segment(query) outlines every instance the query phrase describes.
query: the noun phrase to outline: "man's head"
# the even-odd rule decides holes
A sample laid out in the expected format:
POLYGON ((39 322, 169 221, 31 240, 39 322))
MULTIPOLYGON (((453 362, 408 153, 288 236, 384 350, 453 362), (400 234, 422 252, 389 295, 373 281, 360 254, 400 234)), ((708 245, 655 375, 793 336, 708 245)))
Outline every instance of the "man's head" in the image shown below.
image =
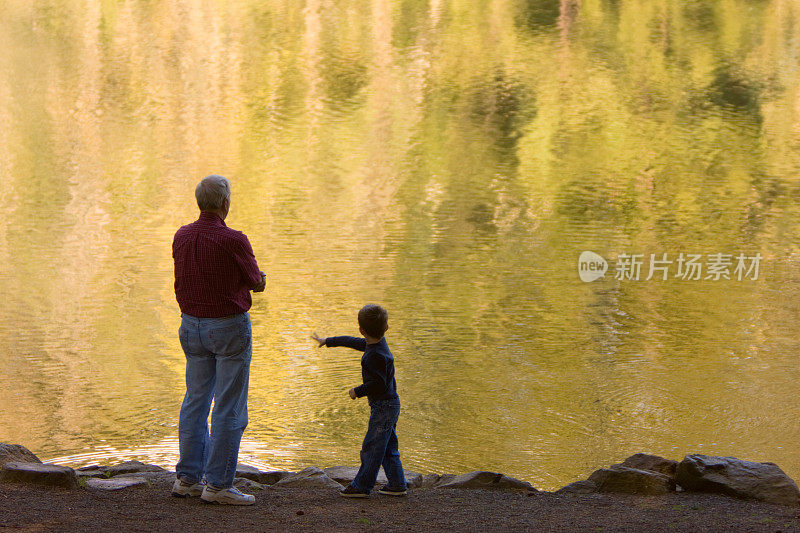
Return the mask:
POLYGON ((230 207, 230 197, 231 191, 229 182, 225 177, 218 175, 210 175, 202 179, 196 188, 195 193, 199 209, 205 212, 210 212, 217 213, 224 221, 230 207))
POLYGON ((379 339, 383 337, 388 327, 388 312, 382 307, 375 304, 367 304, 358 312, 358 321, 361 333, 375 339, 379 339))

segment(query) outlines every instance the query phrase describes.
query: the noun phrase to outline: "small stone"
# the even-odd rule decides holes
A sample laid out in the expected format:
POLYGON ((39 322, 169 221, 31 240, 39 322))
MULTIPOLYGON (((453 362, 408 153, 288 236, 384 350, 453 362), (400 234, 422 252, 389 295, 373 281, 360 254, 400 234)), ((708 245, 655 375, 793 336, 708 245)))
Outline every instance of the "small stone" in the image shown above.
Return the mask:
POLYGON ((15 462, 6 462, 0 471, 0 483, 27 483, 63 487, 72 489, 77 487, 77 477, 74 470, 68 467, 57 465, 37 463, 15 462))
POLYGON ((40 459, 22 445, 12 444, 0 443, 0 467, 9 462, 42 463, 40 459))
POLYGON ((122 476, 108 479, 94 478, 90 478, 86 480, 86 484, 87 488, 111 491, 119 490, 132 487, 148 485, 148 480, 140 477, 120 477, 122 476))

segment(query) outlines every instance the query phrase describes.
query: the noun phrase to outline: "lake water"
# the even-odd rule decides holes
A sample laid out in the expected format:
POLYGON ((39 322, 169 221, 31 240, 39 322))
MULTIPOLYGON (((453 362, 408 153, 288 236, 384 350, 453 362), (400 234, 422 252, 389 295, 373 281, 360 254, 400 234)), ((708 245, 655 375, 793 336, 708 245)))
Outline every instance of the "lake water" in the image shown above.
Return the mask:
POLYGON ((359 353, 345 349, 317 349, 308 335, 357 334, 356 312, 365 302, 381 302, 390 312, 389 346, 393 349, 403 410, 398 427, 403 465, 419 473, 497 470, 552 490, 639 451, 677 458, 696 452, 774 462, 800 480, 800 403, 798 397, 800 326, 800 3, 788 0, 350 0, 154 1, 4 0, 0 15, 0 293, 0 441, 24 444, 42 458, 73 466, 136 459, 174 467, 184 362, 177 336, 180 314, 174 298, 171 243, 176 228, 195 219, 194 185, 210 172, 229 176, 234 187, 228 225, 246 232, 268 280, 267 292, 254 296, 250 418, 239 460, 265 468, 299 469, 311 465, 356 464, 368 414, 366 401, 351 402, 346 391, 360 382, 359 353), (609 263, 603 279, 581 282, 577 258, 591 250, 609 263), (626 257, 635 254, 641 271, 627 270, 626 257))

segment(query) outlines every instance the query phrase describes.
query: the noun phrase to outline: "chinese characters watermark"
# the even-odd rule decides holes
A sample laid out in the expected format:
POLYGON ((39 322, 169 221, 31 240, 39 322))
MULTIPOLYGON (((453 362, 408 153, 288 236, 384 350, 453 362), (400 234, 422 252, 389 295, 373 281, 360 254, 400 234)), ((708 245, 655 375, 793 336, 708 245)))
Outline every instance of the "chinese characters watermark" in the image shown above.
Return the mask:
MULTIPOLYGON (((670 278, 686 280, 758 280, 760 264, 763 257, 757 251, 756 255, 715 253, 711 254, 694 254, 681 252, 673 259, 667 253, 651 254, 622 253, 618 255, 613 269, 614 279, 636 281, 654 279, 664 281, 670 278)), ((579 256, 578 267, 580 279, 585 282, 591 282, 604 276, 609 267, 608 262, 600 255, 590 251, 585 251, 579 256)))

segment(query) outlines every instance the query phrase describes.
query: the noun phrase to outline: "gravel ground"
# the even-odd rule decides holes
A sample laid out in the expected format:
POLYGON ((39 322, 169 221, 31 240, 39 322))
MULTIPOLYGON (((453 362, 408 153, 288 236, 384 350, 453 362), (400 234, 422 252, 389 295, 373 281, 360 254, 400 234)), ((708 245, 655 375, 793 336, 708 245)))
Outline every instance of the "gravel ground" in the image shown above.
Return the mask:
POLYGON ((334 490, 286 489, 267 489, 254 492, 257 499, 254 507, 234 507, 204 504, 197 499, 182 499, 169 496, 170 483, 155 480, 149 487, 136 487, 114 492, 88 489, 68 490, 27 485, 0 485, 0 531, 259 531, 579 531, 624 531, 641 532, 708 531, 755 532, 800 531, 800 508, 737 500, 718 495, 679 493, 656 497, 601 494, 577 495, 557 495, 550 493, 513 493, 481 490, 431 489, 413 490, 404 498, 374 494, 367 500, 343 499, 334 490))

